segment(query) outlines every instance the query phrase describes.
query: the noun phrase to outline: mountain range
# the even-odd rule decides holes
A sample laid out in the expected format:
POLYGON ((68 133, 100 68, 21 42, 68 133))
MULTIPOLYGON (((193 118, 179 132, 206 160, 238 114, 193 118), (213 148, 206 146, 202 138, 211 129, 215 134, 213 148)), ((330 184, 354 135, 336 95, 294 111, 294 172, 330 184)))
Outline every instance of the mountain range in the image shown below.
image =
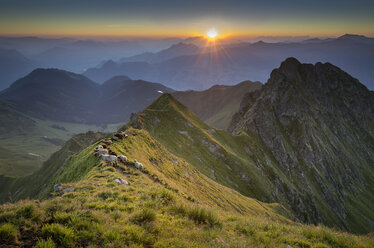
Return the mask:
POLYGON ((161 92, 171 92, 174 91, 160 84, 152 83, 139 80, 133 80, 123 76, 115 77, 100 85, 81 75, 61 70, 53 69, 37 69, 25 77, 18 80, 9 87, 0 93, 0 100, 9 101, 15 104, 20 111, 41 119, 45 119, 59 121, 91 124, 116 123, 127 121, 132 112, 136 112, 144 108, 154 100, 161 92), (115 107, 119 105, 124 106, 119 111, 115 107))
MULTIPOLYGON (((131 116, 130 121, 114 133, 88 132, 73 136, 37 170, 31 175, 15 178, 0 176, 0 201, 9 203, 0 206, 0 239, 2 244, 12 246, 62 247, 87 246, 208 247, 234 246, 245 247, 373 247, 374 241, 369 233, 373 231, 374 185, 373 175, 374 141, 374 94, 356 79, 330 63, 303 64, 294 58, 287 58, 278 68, 273 70, 266 84, 246 81, 234 86, 217 85, 203 92, 192 91, 163 93, 143 110, 131 116), (127 157, 125 162, 118 160, 115 164, 106 162, 95 154, 99 145, 106 145, 111 154, 123 155, 127 157), (213 127, 202 121, 199 116, 213 122, 223 116, 222 122, 228 131, 213 127), (179 101, 188 103, 196 114, 179 101), (231 105, 231 111, 224 108, 231 105)), ((55 94, 57 104, 64 97, 74 96, 74 90, 60 89, 62 80, 72 89, 83 90, 100 89, 100 94, 107 96, 108 103, 101 102, 102 106, 111 106, 118 111, 126 104, 123 100, 132 88, 135 93, 148 87, 158 91, 160 85, 141 81, 135 81, 123 76, 115 77, 101 85, 96 84, 83 76, 59 70, 36 70, 25 80, 16 81, 5 93, 16 99, 18 89, 30 84, 29 91, 37 85, 42 89, 47 83, 41 75, 59 75, 47 89, 48 95, 55 94)), ((10 118, 0 118, 3 125, 15 125, 18 121, 23 132, 30 132, 36 122, 29 109, 20 111, 19 102, 1 101, 1 114, 10 118)), ((32 98, 27 94, 19 99, 38 99, 37 105, 43 95, 32 98)), ((58 105, 49 103, 51 109, 58 105)))
MULTIPOLYGON (((230 211, 245 213, 245 208, 254 203, 239 203, 254 198, 262 202, 281 204, 285 209, 276 207, 276 212, 291 220, 311 224, 323 224, 351 232, 366 233, 373 230, 373 177, 374 127, 373 93, 356 79, 329 63, 303 64, 293 58, 289 58, 273 71, 265 86, 258 85, 244 95, 238 111, 233 117, 228 131, 211 127, 205 123, 169 93, 163 94, 144 110, 132 116, 130 122, 118 131, 128 133, 129 139, 120 139, 113 135, 111 149, 115 152, 143 162, 155 182, 161 181, 194 199, 200 204, 220 207, 230 211), (219 197, 215 192, 230 192, 219 197), (230 198, 239 194, 241 200, 230 198)), ((70 187, 87 187, 96 177, 102 184, 117 177, 117 169, 108 170, 116 174, 105 175, 106 170, 92 154, 95 146, 103 141, 99 141, 85 149, 81 146, 66 160, 56 155, 32 176, 16 179, 2 178, 2 183, 10 186, 4 191, 11 192, 14 200, 30 197, 46 198, 53 196, 53 184, 63 183, 70 187), (33 177, 44 178, 38 183, 31 183, 33 177), (53 164, 52 174, 45 175, 50 172, 48 164, 53 164)), ((126 172, 123 176, 134 181, 132 172, 126 172)), ((81 190, 71 195, 79 197, 81 190)), ((2 200, 9 194, 3 192, 2 200)), ((267 214, 275 217, 274 212, 267 214)))
POLYGON ((261 88, 262 84, 258 82, 245 81, 234 86, 216 85, 205 91, 175 91, 158 83, 153 83, 140 80, 133 80, 126 76, 116 76, 100 85, 81 75, 66 71, 55 69, 36 69, 25 77, 16 81, 8 88, 0 92, 0 100, 9 103, 18 111, 26 115, 39 119, 46 120, 98 125, 125 122, 129 120, 131 114, 142 110, 160 95, 165 92, 171 93, 178 99, 190 108, 203 120, 216 127, 227 129, 233 115, 239 109, 240 102, 245 93, 261 88))
POLYGON ((233 114, 239 110, 240 100, 246 91, 260 87, 259 83, 244 82, 234 86, 216 86, 206 91, 177 92, 160 84, 137 80, 132 80, 125 76, 117 76, 100 85, 81 75, 57 69, 36 69, 27 76, 16 81, 8 88, 0 93, 0 113, 1 117, 0 140, 0 174, 15 177, 31 174, 45 162, 51 154, 59 150, 64 143, 75 134, 91 130, 105 132, 113 132, 122 124, 129 121, 131 114, 142 110, 164 92, 171 92, 194 111, 204 120, 216 127, 227 128, 233 114))
POLYGON ((128 62, 132 62, 143 61, 149 63, 158 63, 176 57, 186 55, 198 54, 201 52, 201 48, 193 44, 183 43, 182 42, 173 45, 168 48, 155 53, 147 52, 149 53, 144 53, 137 55, 125 58, 122 58, 118 61, 121 63, 128 62))
POLYGON ((328 61, 333 63, 351 74, 365 84, 368 88, 373 89, 371 69, 367 67, 372 63, 373 39, 360 35, 347 34, 336 38, 312 38, 301 41, 268 43, 261 41, 250 43, 244 41, 228 40, 220 40, 208 43, 203 37, 193 37, 185 39, 179 39, 149 40, 145 39, 123 40, 84 40, 68 38, 10 37, 0 37, 0 73, 2 77, 0 81, 0 90, 6 88, 14 81, 25 76, 33 70, 41 67, 62 69, 77 73, 83 73, 94 81, 102 83, 117 75, 126 75, 134 79, 160 82, 171 88, 179 90, 193 89, 198 90, 204 90, 216 84, 223 84, 227 85, 250 79, 265 82, 272 69, 287 57, 292 56, 306 62, 328 61))
POLYGON ((74 72, 79 73, 104 61, 112 59, 116 60, 126 56, 133 56, 141 53, 161 50, 172 45, 180 40, 149 40, 145 39, 129 40, 93 40, 69 38, 53 38, 31 37, 6 37, 2 36, 0 39, 0 90, 7 88, 14 81, 29 74, 32 70, 43 67, 46 68, 57 68, 74 72))
POLYGON ((344 35, 337 38, 307 40, 302 42, 282 43, 268 43, 261 41, 254 43, 244 43, 224 44, 216 43, 210 44, 198 54, 187 54, 181 55, 177 53, 168 60, 157 59, 157 54, 151 54, 152 60, 147 56, 134 57, 129 60, 124 60, 117 62, 110 61, 98 67, 91 68, 85 71, 84 75, 98 82, 102 82, 116 75, 127 75, 132 78, 161 82, 165 85, 174 89, 181 90, 193 89, 198 90, 204 90, 216 84, 230 84, 250 79, 265 82, 273 68, 288 57, 292 56, 302 61, 313 63, 320 61, 333 63, 360 80, 370 89, 374 87, 372 79, 374 76, 370 67, 373 63, 373 55, 374 51, 373 38, 356 35, 344 35))

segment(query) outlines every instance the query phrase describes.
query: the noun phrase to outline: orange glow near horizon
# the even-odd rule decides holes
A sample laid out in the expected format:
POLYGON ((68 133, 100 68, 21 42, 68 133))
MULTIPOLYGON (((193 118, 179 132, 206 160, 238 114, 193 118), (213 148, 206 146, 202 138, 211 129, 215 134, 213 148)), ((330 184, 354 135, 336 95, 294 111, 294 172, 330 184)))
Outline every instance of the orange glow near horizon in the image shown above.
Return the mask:
POLYGON ((217 35, 218 37, 218 33, 215 28, 211 28, 207 33, 206 35, 207 35, 209 39, 213 40, 216 39, 217 35))
POLYGON ((261 30, 252 29, 250 32, 245 30, 229 29, 226 28, 218 33, 215 28, 213 33, 213 28, 205 32, 194 30, 190 28, 169 28, 168 31, 148 28, 142 28, 138 27, 130 28, 121 28, 113 25, 113 26, 101 29, 90 27, 84 28, 77 27, 69 28, 69 26, 52 28, 51 29, 46 27, 35 29, 30 27, 26 29, 12 28, 3 29, 0 31, 0 35, 5 36, 29 36, 52 37, 56 37, 103 38, 166 38, 173 37, 178 38, 201 37, 205 37, 212 41, 217 39, 224 40, 253 38, 263 36, 291 36, 295 37, 299 36, 322 37, 337 37, 346 33, 361 34, 368 36, 374 36, 374 33, 369 33, 364 30, 353 31, 345 30, 336 30, 334 33, 322 30, 311 32, 306 32, 302 30, 296 30, 294 29, 291 31, 286 28, 280 29, 276 31, 265 28, 261 30))

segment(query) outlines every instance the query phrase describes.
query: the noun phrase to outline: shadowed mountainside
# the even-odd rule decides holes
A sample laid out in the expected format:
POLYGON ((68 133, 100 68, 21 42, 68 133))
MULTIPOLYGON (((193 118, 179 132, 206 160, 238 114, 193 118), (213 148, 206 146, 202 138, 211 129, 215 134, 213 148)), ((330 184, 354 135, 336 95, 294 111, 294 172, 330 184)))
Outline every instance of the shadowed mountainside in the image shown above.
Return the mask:
POLYGON ((281 64, 279 68, 273 71, 269 80, 263 87, 260 92, 248 93, 243 100, 240 112, 234 116, 230 129, 235 133, 244 132, 260 142, 262 153, 275 163, 278 168, 284 172, 286 179, 282 179, 276 172, 273 179, 278 189, 275 194, 284 194, 289 195, 289 201, 299 201, 295 195, 308 195, 308 200, 297 203, 297 208, 303 209, 302 205, 312 207, 313 219, 324 222, 330 220, 350 230, 373 230, 374 177, 373 173, 374 157, 374 94, 358 81, 338 68, 328 63, 306 64, 302 64, 295 59, 289 58, 281 64), (296 187, 291 191, 283 187, 290 182, 296 187))
POLYGON ((127 121, 131 113, 139 111, 144 108, 149 104, 163 92, 170 92, 174 91, 160 84, 147 82, 140 80, 133 80, 124 76, 115 77, 100 85, 81 75, 61 70, 53 69, 37 69, 25 77, 20 79, 15 82, 8 88, 0 93, 0 99, 14 103, 19 111, 23 112, 38 118, 59 121, 72 122, 90 124, 98 124, 117 123, 127 121), (119 104, 122 108, 118 109, 119 104))
POLYGON ((211 178, 242 193, 264 201, 279 202, 290 208, 298 220, 309 223, 322 223, 357 232, 367 232, 372 230, 373 216, 373 155, 374 151, 373 134, 373 93, 355 79, 331 64, 316 63, 316 65, 300 64, 296 59, 287 59, 278 69, 274 70, 268 82, 261 90, 250 93, 244 98, 241 111, 234 118, 231 128, 235 137, 221 130, 213 129, 201 121, 186 108, 169 95, 162 96, 145 110, 133 118, 133 126, 145 129, 171 152, 185 159, 211 178))
POLYGON ((204 91, 178 91, 171 94, 179 101, 185 105, 202 120, 211 126, 224 129, 227 129, 231 121, 233 114, 239 110, 239 107, 244 94, 260 89, 262 84, 258 82, 245 81, 236 85, 230 86, 220 85, 216 85, 204 91))

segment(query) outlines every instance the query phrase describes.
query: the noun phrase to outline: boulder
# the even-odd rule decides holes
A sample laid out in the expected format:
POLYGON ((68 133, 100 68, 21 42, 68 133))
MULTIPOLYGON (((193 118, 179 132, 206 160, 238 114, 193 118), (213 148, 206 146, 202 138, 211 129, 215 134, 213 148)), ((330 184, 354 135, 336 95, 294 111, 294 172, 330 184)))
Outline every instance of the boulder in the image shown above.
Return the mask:
POLYGON ((73 192, 74 190, 74 188, 70 187, 66 188, 60 193, 60 197, 61 196, 66 193, 73 192))
POLYGON ((119 185, 123 185, 127 186, 130 184, 124 179, 118 178, 114 180, 115 183, 119 185))
POLYGON ((62 190, 62 185, 60 184, 55 184, 53 188, 54 192, 56 192, 62 190))

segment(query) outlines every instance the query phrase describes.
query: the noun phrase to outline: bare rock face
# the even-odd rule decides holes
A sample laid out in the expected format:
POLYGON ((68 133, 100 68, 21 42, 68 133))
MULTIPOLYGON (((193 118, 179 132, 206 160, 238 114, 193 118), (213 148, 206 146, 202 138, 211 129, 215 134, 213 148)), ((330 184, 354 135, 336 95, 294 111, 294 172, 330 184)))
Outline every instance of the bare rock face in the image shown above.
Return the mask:
POLYGON ((303 222, 336 224, 350 230, 359 224, 366 230, 370 230, 370 224, 374 219, 374 213, 369 209, 374 209, 374 156, 374 94, 357 80, 338 68, 328 63, 302 64, 294 58, 289 58, 282 63, 280 67, 272 72, 269 80, 259 91, 251 92, 244 97, 240 110, 233 118, 229 129, 235 134, 243 130, 259 140, 262 153, 269 157, 268 161, 258 159, 258 166, 271 176, 274 183, 274 200, 282 202, 290 207, 303 222))

